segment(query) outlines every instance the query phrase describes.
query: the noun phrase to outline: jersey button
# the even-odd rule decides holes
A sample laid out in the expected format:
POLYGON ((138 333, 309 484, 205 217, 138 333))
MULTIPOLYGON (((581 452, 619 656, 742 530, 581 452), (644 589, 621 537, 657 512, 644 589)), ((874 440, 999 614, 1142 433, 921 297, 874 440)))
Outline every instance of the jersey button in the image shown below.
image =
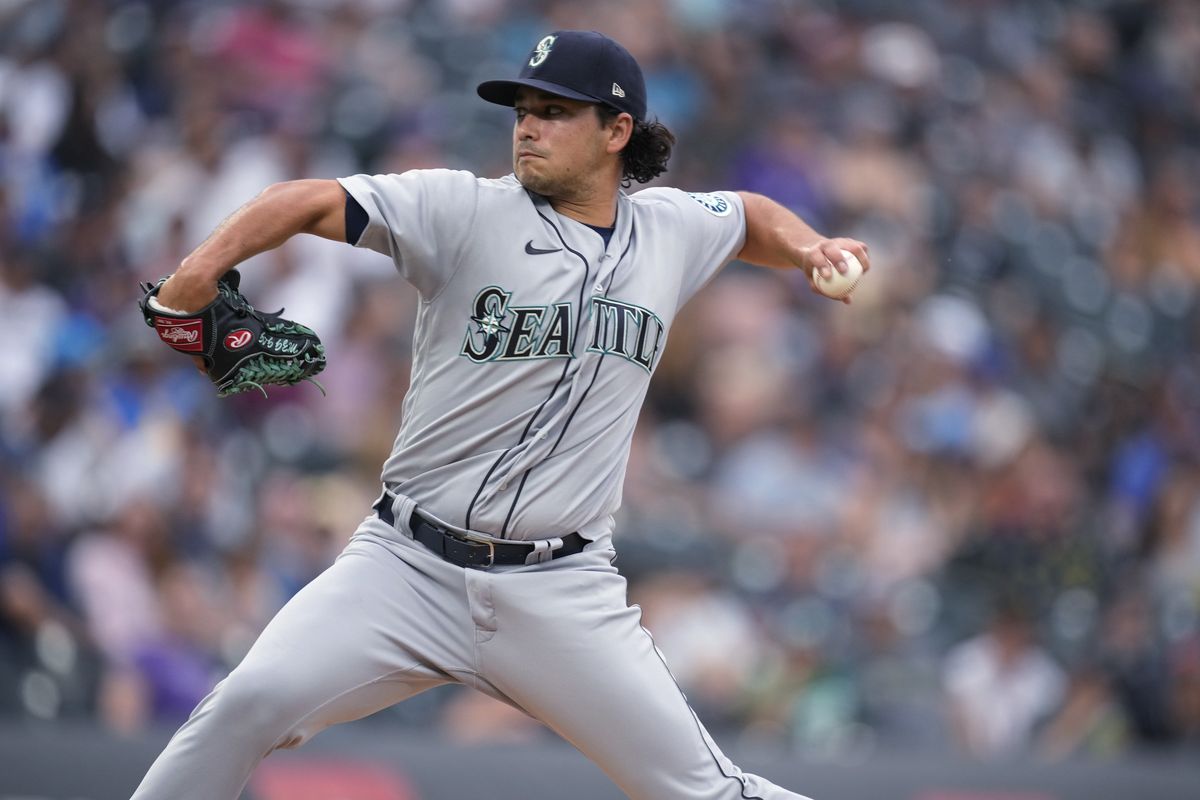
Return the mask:
POLYGON ((502 491, 506 490, 508 486, 507 481, 506 481, 499 483, 499 489, 502 491))

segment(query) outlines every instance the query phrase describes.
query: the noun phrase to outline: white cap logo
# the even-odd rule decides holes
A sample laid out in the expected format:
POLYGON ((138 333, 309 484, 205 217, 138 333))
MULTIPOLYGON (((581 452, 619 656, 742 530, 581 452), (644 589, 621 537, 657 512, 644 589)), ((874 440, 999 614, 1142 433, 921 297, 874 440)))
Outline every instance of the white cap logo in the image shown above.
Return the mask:
POLYGON ((625 91, 615 82, 612 85, 612 94, 623 99, 626 95, 625 91))
POLYGON ((534 53, 529 62, 530 67, 537 67, 546 60, 556 39, 554 35, 548 35, 539 41, 535 48, 534 53))

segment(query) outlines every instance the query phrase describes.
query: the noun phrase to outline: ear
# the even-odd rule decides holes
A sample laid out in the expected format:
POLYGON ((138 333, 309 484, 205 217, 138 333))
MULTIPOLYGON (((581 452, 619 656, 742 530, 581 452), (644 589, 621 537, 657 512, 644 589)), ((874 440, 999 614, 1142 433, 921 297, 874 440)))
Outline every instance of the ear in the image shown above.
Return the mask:
POLYGON ((620 152, 628 143, 632 135, 634 125, 632 115, 623 112, 613 119, 608 128, 609 137, 606 146, 606 152, 612 154, 620 152))

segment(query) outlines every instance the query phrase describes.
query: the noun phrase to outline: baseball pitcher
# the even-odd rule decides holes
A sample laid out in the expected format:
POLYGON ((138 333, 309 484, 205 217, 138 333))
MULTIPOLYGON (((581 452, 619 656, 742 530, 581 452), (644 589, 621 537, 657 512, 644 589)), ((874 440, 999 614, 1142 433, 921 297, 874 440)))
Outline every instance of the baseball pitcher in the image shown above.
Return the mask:
POLYGON ((483 100, 513 108, 513 174, 493 179, 447 169, 288 182, 270 187, 224 222, 165 282, 146 287, 141 309, 164 341, 198 359, 224 393, 308 379, 324 365, 324 348, 307 327, 255 311, 237 291, 234 266, 303 232, 386 254, 420 294, 410 390, 376 503, 335 563, 294 597, 273 619, 240 665, 202 701, 150 769, 134 796, 139 800, 233 800, 259 761, 277 748, 296 747, 330 725, 363 717, 442 683, 461 682, 534 716, 591 757, 627 795, 638 800, 775 800, 801 797, 731 764, 698 720, 626 595, 626 583, 613 564, 612 531, 637 415, 679 309, 731 259, 829 278, 853 255, 868 269, 867 247, 852 239, 823 237, 786 209, 762 196, 733 192, 689 193, 671 188, 622 191, 664 173, 675 138, 648 115, 644 78, 634 58, 616 42, 596 32, 558 31, 538 40, 515 80, 489 80, 477 88, 483 100))

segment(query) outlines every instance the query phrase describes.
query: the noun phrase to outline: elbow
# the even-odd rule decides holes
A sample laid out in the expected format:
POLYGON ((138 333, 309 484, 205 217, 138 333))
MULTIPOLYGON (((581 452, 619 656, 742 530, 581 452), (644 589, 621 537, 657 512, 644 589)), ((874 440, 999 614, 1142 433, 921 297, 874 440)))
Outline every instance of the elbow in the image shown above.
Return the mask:
POLYGON ((276 200, 288 194, 295 184, 302 182, 300 181, 281 181, 269 185, 260 192, 257 199, 264 200, 276 200))
POLYGON ((281 221, 286 221, 289 228, 294 232, 303 232, 313 215, 311 210, 312 198, 309 192, 305 191, 303 185, 306 181, 297 180, 272 183, 261 190, 251 203, 270 211, 271 216, 281 221))
POLYGON ((345 204, 345 195, 340 183, 335 180, 311 179, 300 179, 269 184, 259 195, 260 200, 274 205, 294 220, 298 232, 326 235, 325 230, 333 219, 341 219, 345 204))
POLYGON ((260 197, 267 198, 292 197, 302 197, 328 201, 330 197, 341 197, 343 191, 338 181, 327 179, 299 179, 272 183, 260 192, 260 197))
POLYGON ((303 179, 299 180, 282 181, 270 184, 260 192, 259 199, 269 201, 295 203, 316 195, 313 191, 313 184, 330 183, 336 184, 336 181, 319 181, 303 179))

